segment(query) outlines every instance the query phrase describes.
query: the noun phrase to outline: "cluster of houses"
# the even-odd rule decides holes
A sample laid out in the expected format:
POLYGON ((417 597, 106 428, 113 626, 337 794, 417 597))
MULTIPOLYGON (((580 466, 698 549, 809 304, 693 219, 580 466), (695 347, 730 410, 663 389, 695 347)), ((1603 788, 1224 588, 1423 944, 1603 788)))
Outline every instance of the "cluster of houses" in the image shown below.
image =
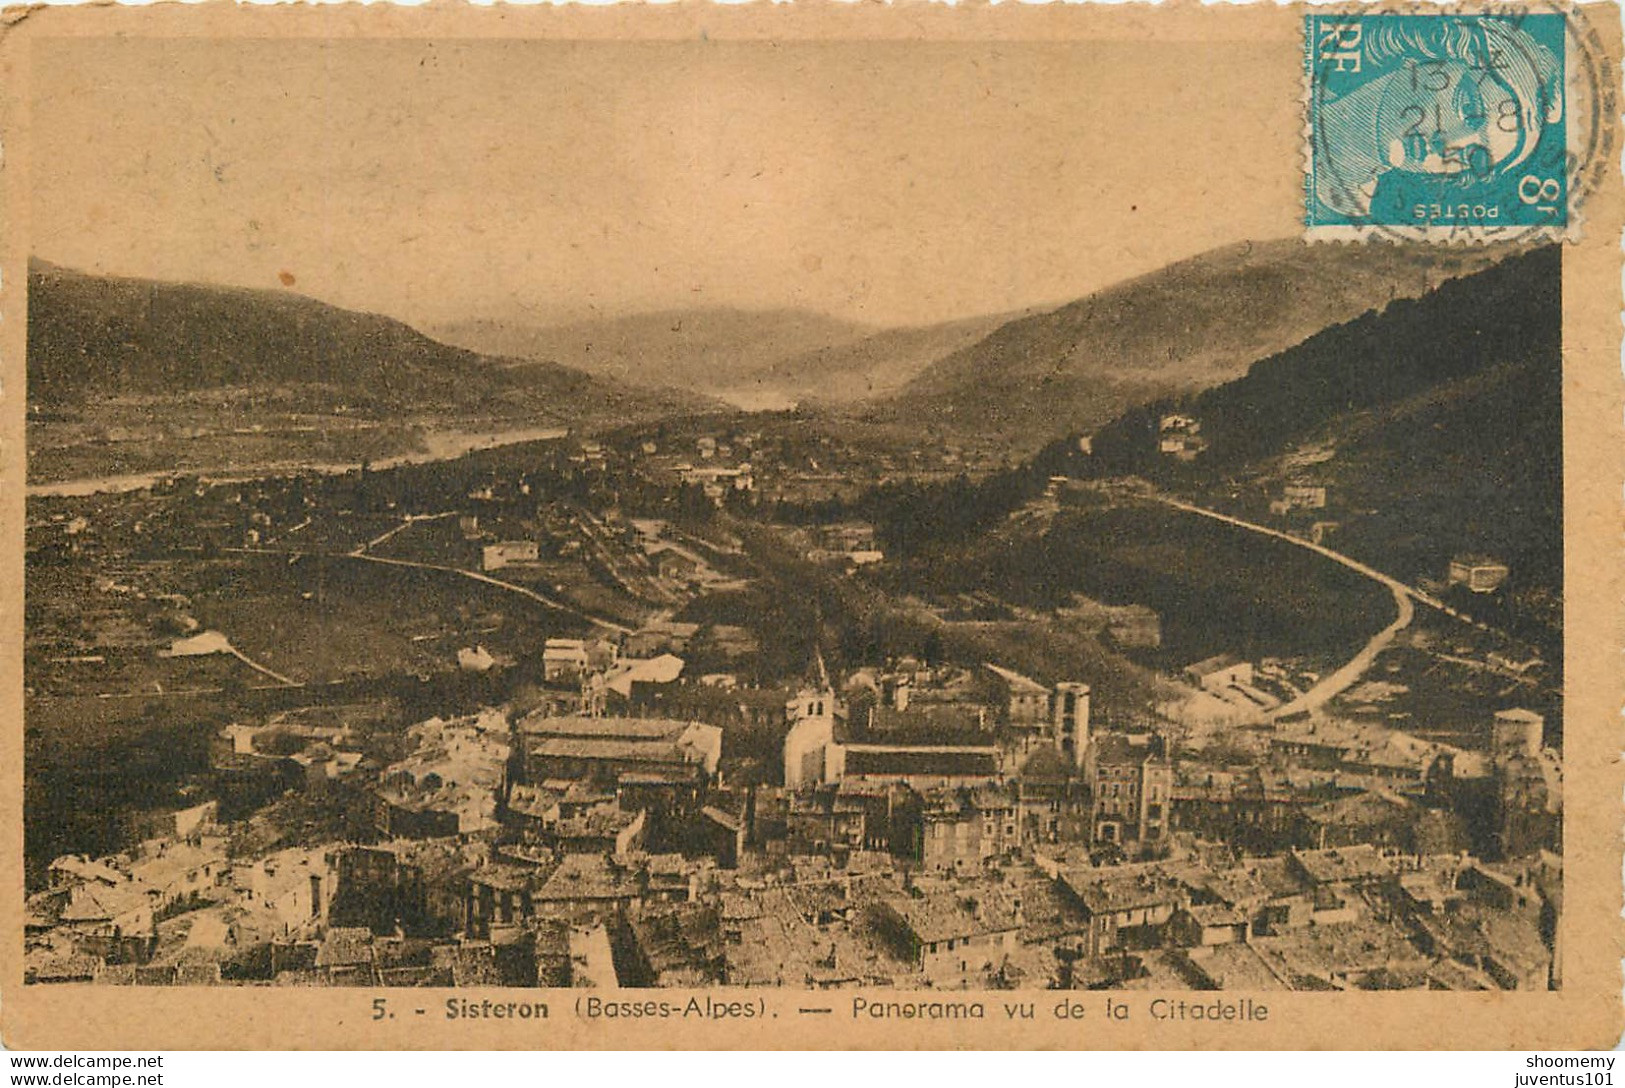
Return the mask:
POLYGON ((720 505, 731 492, 749 493, 755 490, 755 480, 751 463, 745 462, 734 466, 680 464, 676 467, 679 477, 684 484, 700 486, 707 498, 720 505))
MULTIPOLYGON (((212 809, 184 814, 169 834, 114 859, 60 858, 29 902, 28 977, 149 983, 254 982, 318 985, 798 985, 1524 989, 1555 981, 1562 781, 1539 714, 1507 709, 1487 724, 1483 750, 1466 751, 1328 719, 1275 724, 1264 760, 1231 764, 1181 750, 1157 730, 1092 722, 1090 686, 1077 680, 1046 684, 995 662, 972 667, 904 659, 801 690, 771 692, 684 681, 672 630, 647 632, 649 658, 594 640, 549 640, 543 648, 546 690, 519 703, 412 725, 399 758, 369 769, 345 728, 296 720, 222 731, 223 762, 291 767, 290 789, 357 783, 373 806, 372 840, 232 851, 212 809), (736 780, 729 739, 765 732, 782 738, 780 765, 736 780)), ((1246 685, 1235 664, 1203 674, 1246 685)))
POLYGON ((1326 509, 1328 498, 1328 488, 1323 484, 1295 481, 1284 484, 1279 498, 1271 500, 1270 507, 1271 513, 1281 516, 1291 515, 1296 511, 1317 511, 1326 509))
POLYGON ((814 534, 814 545, 806 551, 806 557, 814 563, 839 565, 853 570, 884 561, 884 553, 877 542, 875 528, 870 524, 858 522, 843 522, 819 527, 814 534))
POLYGON ((733 496, 750 496, 757 490, 757 481, 751 458, 754 445, 761 436, 752 434, 719 437, 703 433, 693 438, 692 445, 686 455, 675 445, 663 451, 659 443, 646 439, 638 448, 648 465, 681 485, 700 488, 707 499, 719 506, 733 496))
POLYGON ((1164 973, 1192 988, 1305 989, 1401 988, 1542 990, 1553 982, 1555 933, 1549 903, 1559 870, 1548 859, 1532 866, 1493 866, 1459 855, 1386 855, 1370 844, 1312 850, 1296 849, 1270 857, 1219 860, 1190 857, 1106 868, 1068 864, 1067 859, 1040 855, 1037 864, 1049 871, 1086 923, 1079 937, 1083 954, 1096 961, 1127 963, 1151 980, 1164 973))
MULTIPOLYGON (((600 545, 599 558, 636 595, 667 603, 681 603, 683 591, 727 585, 731 579, 716 570, 699 550, 666 536, 666 524, 658 519, 634 519, 624 539, 605 543, 602 525, 580 528, 586 539, 600 545)), ((506 572, 506 577, 545 575, 541 545, 536 539, 495 539, 480 546, 480 569, 487 574, 506 572)), ((581 539, 568 539, 561 548, 561 555, 580 552, 581 539)))
POLYGON ((1158 450, 1161 455, 1182 462, 1192 462, 1209 447, 1209 441, 1202 433, 1202 425, 1200 420, 1184 414, 1167 414, 1160 417, 1158 431, 1158 450))
POLYGON ((217 795, 231 809, 249 809, 290 789, 318 792, 340 783, 354 780, 362 771, 365 758, 362 739, 349 717, 366 715, 366 708, 340 708, 332 714, 308 714, 297 711, 280 712, 258 723, 229 723, 213 739, 210 761, 217 795))

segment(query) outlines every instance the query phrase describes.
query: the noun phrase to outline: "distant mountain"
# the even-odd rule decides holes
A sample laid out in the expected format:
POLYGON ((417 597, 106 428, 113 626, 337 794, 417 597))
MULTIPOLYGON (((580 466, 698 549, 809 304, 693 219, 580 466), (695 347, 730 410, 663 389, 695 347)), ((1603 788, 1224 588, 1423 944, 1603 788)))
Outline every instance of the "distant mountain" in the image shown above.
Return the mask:
POLYGON ((1011 315, 989 315, 933 325, 890 329, 847 343, 805 352, 780 361, 756 379, 764 387, 784 390, 789 399, 812 404, 837 405, 889 396, 937 361, 978 341, 1009 320, 1011 315))
POLYGON ((435 326, 434 334, 449 343, 492 354, 557 363, 630 385, 688 389, 750 408, 777 407, 808 401, 839 403, 892 392, 937 359, 973 342, 1007 319, 1002 317, 976 318, 933 326, 880 329, 794 309, 754 311, 722 308, 687 309, 548 325, 526 320, 478 319, 435 326))
POLYGON ((378 315, 348 311, 293 293, 88 275, 35 260, 29 270, 27 377, 29 401, 43 410, 89 406, 119 395, 177 398, 224 389, 274 389, 310 412, 340 408, 359 413, 522 415, 558 420, 650 414, 697 403, 695 398, 622 389, 565 366, 531 363, 522 366, 437 342, 398 321, 378 315))
POLYGON ((893 395, 871 405, 868 415, 876 421, 912 419, 958 433, 1005 440, 1016 450, 1032 450, 1054 434, 1098 427, 1132 404, 1154 397, 1203 389, 1240 377, 1254 361, 1275 354, 1327 327, 1399 299, 1419 296, 1445 280, 1482 268, 1500 257, 1483 251, 1397 246, 1310 246, 1293 239, 1227 246, 1106 289, 1058 308, 1014 319, 927 367, 893 395))
POLYGON ((492 354, 559 364, 628 385, 687 389, 725 398, 730 392, 752 390, 758 377, 784 359, 862 340, 874 330, 810 312, 791 309, 752 311, 723 308, 698 308, 586 320, 555 326, 488 318, 437 325, 432 332, 449 343, 492 354))

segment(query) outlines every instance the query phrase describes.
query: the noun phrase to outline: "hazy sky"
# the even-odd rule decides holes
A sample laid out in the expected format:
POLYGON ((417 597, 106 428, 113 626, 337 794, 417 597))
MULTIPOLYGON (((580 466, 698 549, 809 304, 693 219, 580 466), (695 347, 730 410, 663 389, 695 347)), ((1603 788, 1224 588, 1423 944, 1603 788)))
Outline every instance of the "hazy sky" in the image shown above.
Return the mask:
POLYGON ((102 40, 42 41, 36 45, 32 233, 37 256, 88 271, 276 287, 285 271, 302 293, 419 322, 530 311, 542 318, 702 305, 798 306, 875 324, 918 323, 1064 300, 1221 243, 1291 234, 1298 196, 1296 51, 1290 42, 1032 44, 677 42, 620 43, 102 40))

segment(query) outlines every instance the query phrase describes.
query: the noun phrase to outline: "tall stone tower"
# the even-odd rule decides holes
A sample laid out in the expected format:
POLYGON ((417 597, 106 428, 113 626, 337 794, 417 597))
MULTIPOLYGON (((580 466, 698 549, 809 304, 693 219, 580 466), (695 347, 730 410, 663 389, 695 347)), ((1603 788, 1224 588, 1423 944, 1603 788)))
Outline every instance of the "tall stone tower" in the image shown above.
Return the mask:
POLYGON ((786 714, 789 728, 784 744, 784 779, 786 787, 793 790, 816 786, 829 781, 832 768, 826 766, 827 750, 833 742, 836 710, 834 692, 827 689, 807 689, 786 705, 786 714))
POLYGON ((1060 682, 1055 685, 1053 709, 1053 730, 1055 745, 1074 767, 1082 769, 1090 737, 1090 686, 1077 682, 1060 682))

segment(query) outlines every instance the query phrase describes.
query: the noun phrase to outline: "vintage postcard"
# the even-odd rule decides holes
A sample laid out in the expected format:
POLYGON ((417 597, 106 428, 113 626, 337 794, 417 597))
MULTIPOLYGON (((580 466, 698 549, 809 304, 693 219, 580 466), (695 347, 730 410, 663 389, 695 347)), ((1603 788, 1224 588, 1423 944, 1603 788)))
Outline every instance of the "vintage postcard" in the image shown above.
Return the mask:
POLYGON ((1620 12, 1612 4, 1443 6, 679 5, 273 9, 170 5, 14 11, 0 33, 0 325, 4 598, 0 1004, 6 1045, 31 1048, 1610 1048, 1620 1037, 1622 586, 1620 12))

